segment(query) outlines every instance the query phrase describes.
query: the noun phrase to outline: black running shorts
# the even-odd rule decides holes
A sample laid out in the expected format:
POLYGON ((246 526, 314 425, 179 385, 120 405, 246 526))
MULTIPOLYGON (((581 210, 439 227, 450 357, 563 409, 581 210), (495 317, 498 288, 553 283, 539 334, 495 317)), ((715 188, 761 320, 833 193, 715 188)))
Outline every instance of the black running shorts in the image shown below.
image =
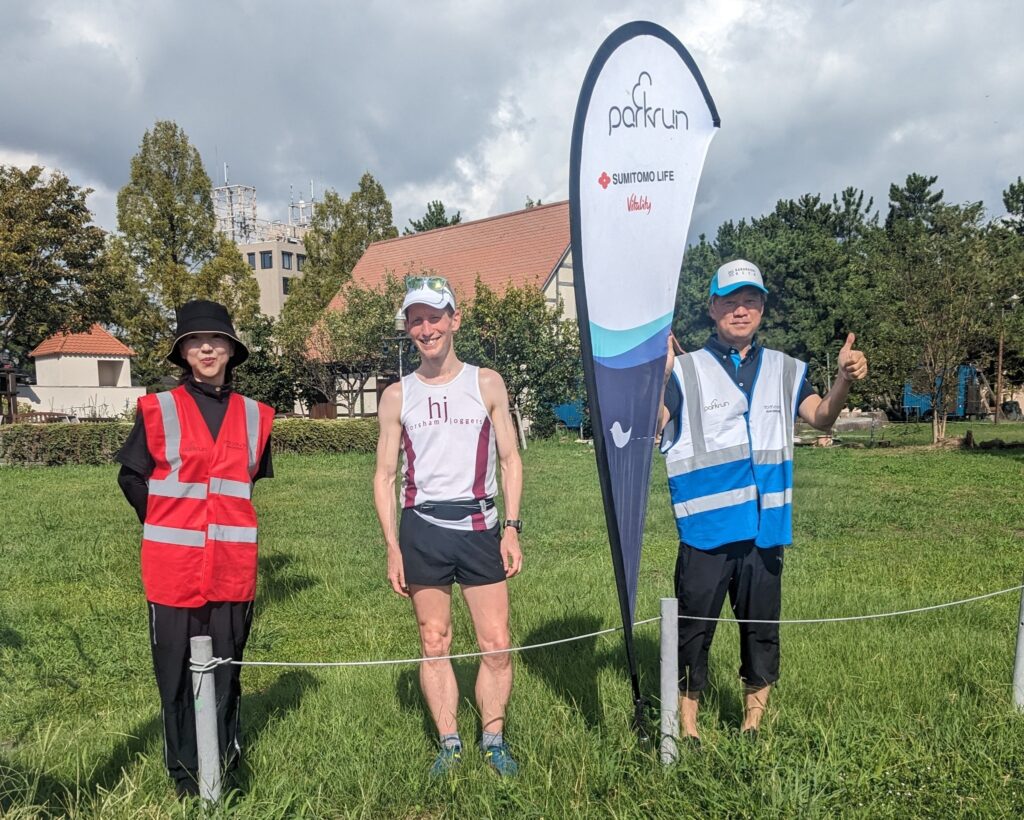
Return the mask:
POLYGON ((403 509, 399 529, 399 544, 403 559, 406 585, 449 586, 454 582, 464 586, 493 584, 507 579, 500 551, 499 529, 497 525, 487 531, 469 531, 444 528, 426 521, 412 509, 403 509))

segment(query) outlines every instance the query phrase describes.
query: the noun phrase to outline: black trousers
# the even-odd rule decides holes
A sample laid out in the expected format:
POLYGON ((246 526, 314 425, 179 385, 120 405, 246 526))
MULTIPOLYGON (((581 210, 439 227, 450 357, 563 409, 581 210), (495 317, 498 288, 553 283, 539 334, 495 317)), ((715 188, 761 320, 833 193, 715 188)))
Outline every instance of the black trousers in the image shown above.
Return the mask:
MULTIPOLYGON (((176 782, 198 779, 198 760, 194 705, 189 665, 191 636, 211 636, 214 657, 241 659, 252 623, 252 601, 246 602, 211 602, 197 608, 174 607, 149 602, 150 639, 155 673, 161 701, 165 743, 165 763, 169 773, 176 782)), ((221 756, 227 771, 237 767, 241 752, 240 731, 240 667, 227 664, 216 667, 214 675, 217 698, 216 707, 221 756)))
MULTIPOLYGON (((680 614, 712 618, 720 616, 727 592, 736 618, 778 620, 781 612, 781 580, 783 565, 783 547, 760 549, 751 541, 742 541, 705 551, 680 543, 675 582, 680 614)), ((773 683, 779 678, 779 628, 777 624, 739 624, 741 661, 739 675, 748 686, 759 687, 773 683)), ((680 691, 701 692, 707 685, 708 654, 715 634, 716 622, 680 619, 678 628, 680 691)))

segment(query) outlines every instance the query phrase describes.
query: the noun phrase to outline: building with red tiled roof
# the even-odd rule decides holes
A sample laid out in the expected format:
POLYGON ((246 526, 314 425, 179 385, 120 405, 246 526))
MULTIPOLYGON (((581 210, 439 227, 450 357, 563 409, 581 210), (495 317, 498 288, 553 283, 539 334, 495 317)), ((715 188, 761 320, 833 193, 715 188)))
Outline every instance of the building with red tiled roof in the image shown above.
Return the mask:
MULTIPOLYGON (((429 271, 448 280, 460 302, 473 298, 477 279, 500 294, 509 286, 533 285, 542 288, 547 302, 553 306, 561 299, 564 317, 576 319, 570 246, 569 203, 564 201, 372 243, 353 269, 352 280, 365 287, 378 287, 389 273, 399 277, 429 271)), ((360 415, 375 415, 380 392, 388 382, 373 378, 362 384, 354 410, 360 415)), ((330 302, 329 309, 342 309, 343 297, 339 294, 330 302)))
MULTIPOLYGON (((566 318, 576 318, 570 252, 569 206, 567 200, 483 219, 373 243, 366 250, 353 270, 353 280, 364 286, 377 286, 389 272, 399 277, 427 270, 447 278, 459 300, 472 298, 477 278, 499 293, 511 284, 519 287, 529 284, 541 287, 549 303, 554 304, 561 298, 566 318)), ((340 308, 340 300, 336 296, 329 307, 340 308)))
POLYGON ((136 353, 99 325, 95 323, 88 331, 80 333, 57 333, 46 338, 28 354, 35 360, 36 384, 19 388, 19 399, 30 402, 34 411, 57 412, 89 417, 111 417, 120 415, 133 408, 138 397, 145 393, 145 388, 132 386, 130 360, 136 353))
POLYGON ((34 358, 62 354, 66 355, 77 354, 100 356, 132 357, 136 355, 134 351, 104 329, 98 324, 94 324, 88 331, 80 333, 62 333, 54 334, 46 338, 33 350, 28 355, 34 358))

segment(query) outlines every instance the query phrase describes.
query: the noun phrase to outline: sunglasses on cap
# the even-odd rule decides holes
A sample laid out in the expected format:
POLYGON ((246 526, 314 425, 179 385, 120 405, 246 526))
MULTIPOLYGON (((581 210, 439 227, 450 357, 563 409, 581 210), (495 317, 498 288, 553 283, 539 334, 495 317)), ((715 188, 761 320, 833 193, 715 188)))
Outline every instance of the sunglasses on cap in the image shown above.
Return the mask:
POLYGON ((407 291, 411 291, 425 288, 440 293, 446 292, 453 294, 450 285, 444 277, 436 276, 419 276, 411 275, 405 277, 405 284, 407 291))

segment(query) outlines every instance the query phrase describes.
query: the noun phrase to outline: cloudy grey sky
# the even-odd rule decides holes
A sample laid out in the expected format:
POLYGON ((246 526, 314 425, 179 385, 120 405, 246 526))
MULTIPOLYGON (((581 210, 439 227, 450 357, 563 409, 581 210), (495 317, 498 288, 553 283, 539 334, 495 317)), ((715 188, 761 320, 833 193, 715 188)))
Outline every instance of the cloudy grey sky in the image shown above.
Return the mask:
POLYGON ((0 164, 58 166, 76 183, 94 188, 90 203, 101 226, 116 228, 115 199, 144 131, 158 119, 175 119, 197 146, 216 185, 229 162, 232 182, 256 185, 261 218, 284 219, 292 185, 296 197, 331 187, 347 196, 367 169, 385 185, 400 228, 438 198, 470 220, 521 208, 528 195, 546 202, 567 198, 569 140, 579 87, 594 53, 607 34, 629 19, 652 19, 675 33, 694 55, 722 116, 722 127, 709 152, 690 233, 712 232, 723 219, 763 214, 779 199, 819 192, 829 197, 849 184, 864 188, 884 208, 889 184, 914 171, 936 175, 951 201, 984 200, 992 215, 1002 214, 1001 191, 1024 172, 1024 8, 1020 0, 681 0, 666 2, 618 0, 309 0, 273 3, 256 0, 0 0, 0 164))

